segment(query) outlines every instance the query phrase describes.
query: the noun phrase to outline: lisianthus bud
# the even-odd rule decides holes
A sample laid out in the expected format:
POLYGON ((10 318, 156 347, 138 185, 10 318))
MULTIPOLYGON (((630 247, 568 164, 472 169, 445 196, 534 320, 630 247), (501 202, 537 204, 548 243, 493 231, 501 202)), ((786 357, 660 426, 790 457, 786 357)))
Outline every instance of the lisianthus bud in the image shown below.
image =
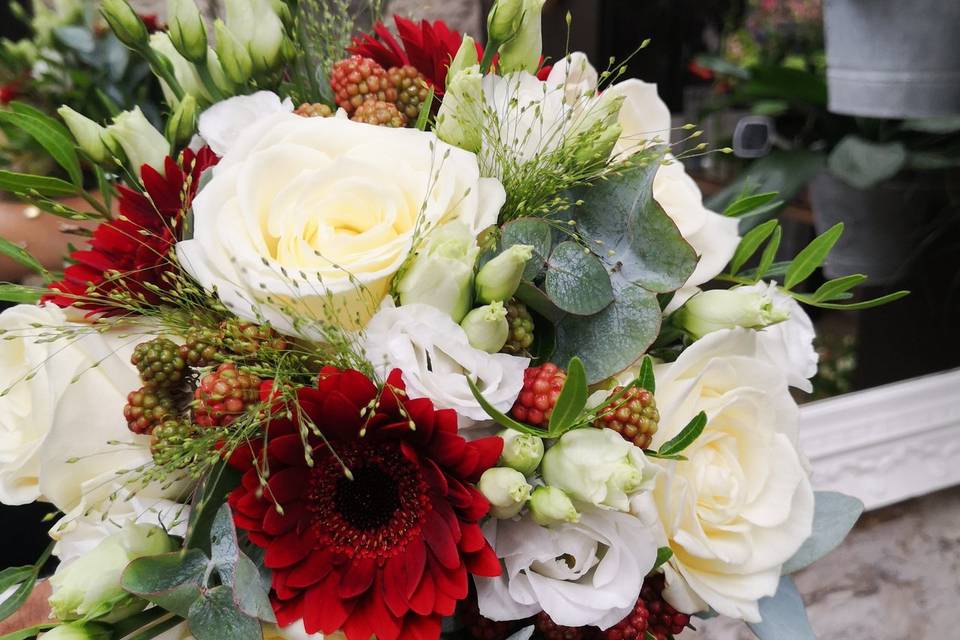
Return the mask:
POLYGON ((229 29, 222 20, 217 19, 214 24, 216 39, 216 51, 228 79, 235 84, 242 85, 246 84, 252 76, 253 70, 252 58, 246 48, 229 29))
MULTIPOLYGON (((140 557, 165 553, 174 550, 173 541, 161 527, 129 522, 121 529, 107 536, 89 552, 64 565, 60 566, 50 580, 53 591, 49 599, 49 603, 54 614, 60 621, 81 618, 90 614, 99 615, 112 606, 121 604, 126 595, 131 599, 127 604, 137 609, 145 605, 125 592, 120 583, 121 575, 129 562, 140 557)), ((130 606, 123 606, 124 613, 130 613, 130 606)))
POLYGON ((423 303, 435 307, 449 314, 454 321, 459 323, 467 313, 471 305, 474 271, 479 248, 473 235, 464 222, 452 221, 441 226, 430 232, 419 248, 409 267, 403 274, 397 286, 401 304, 423 303))
POLYGON ((687 301, 672 317, 673 323, 690 334, 696 339, 714 331, 739 327, 758 329, 789 319, 789 312, 775 307, 773 299, 762 292, 737 288, 726 290, 713 290, 700 292, 687 301))
POLYGON ((245 46, 251 57, 253 68, 256 73, 265 73, 273 70, 279 60, 284 37, 283 23, 271 4, 270 0, 226 0, 226 23, 239 42, 245 46))
POLYGON ((173 146, 181 146, 190 141, 197 128, 197 102, 193 95, 186 94, 169 118, 166 125, 166 138, 173 146))
POLYGON ((562 489, 572 498, 585 503, 604 506, 623 511, 629 510, 629 495, 643 488, 648 478, 645 474, 646 461, 641 450, 625 440, 615 431, 608 429, 577 429, 566 433, 546 453, 540 466, 546 484, 562 489))
POLYGON ((105 128, 65 105, 60 107, 57 111, 71 132, 80 148, 95 162, 99 163, 104 161, 109 157, 110 153, 104 142, 103 137, 106 132, 105 128))
POLYGON ((541 13, 545 0, 522 0, 522 12, 518 29, 512 37, 506 40, 497 40, 502 43, 499 49, 499 69, 502 74, 523 71, 535 73, 539 65, 542 52, 541 13))
POLYGON ((514 37, 519 31, 524 8, 524 0, 495 0, 487 19, 487 36, 489 42, 502 43, 507 41, 514 37))
POLYGON ((519 513, 530 496, 532 488, 522 473, 507 467, 493 467, 483 473, 477 486, 490 503, 490 514, 494 517, 504 519, 513 517, 519 513))
POLYGON ((461 323, 470 343, 474 348, 491 353, 498 353, 509 337, 509 325, 507 319, 507 312, 503 302, 497 301, 470 311, 464 318, 461 323))
POLYGON ((514 469, 527 476, 531 475, 538 467, 544 455, 544 445, 542 439, 536 436, 520 432, 513 429, 505 429, 498 434, 504 441, 503 451, 500 460, 500 464, 514 469))
POLYGON ((207 54, 207 33, 199 10, 193 0, 168 0, 167 6, 168 26, 169 37, 179 53, 188 60, 197 64, 205 62, 207 54))
POLYGON ((574 523, 579 521, 580 515, 570 498, 563 490, 553 486, 540 486, 534 490, 529 502, 530 511, 533 518, 539 525, 546 526, 562 523, 574 523))
POLYGON ((114 117, 113 123, 106 128, 104 141, 115 155, 125 155, 130 169, 139 176, 142 165, 147 164, 162 173, 164 169, 164 163, 170 149, 169 145, 163 134, 153 127, 138 107, 131 110, 123 112, 114 117))
MULTIPOLYGON (((190 94, 207 103, 212 102, 211 95, 204 85, 194 65, 180 54, 174 46, 168 34, 164 32, 156 32, 150 36, 149 43, 150 48, 163 59, 167 61, 177 82, 186 94, 190 94)), ((171 107, 175 107, 179 102, 166 83, 160 78, 161 87, 166 101, 171 107)))
POLYGON ((476 153, 480 151, 482 145, 481 128, 483 121, 483 113, 484 97, 482 85, 482 75, 477 64, 456 73, 447 84, 443 100, 438 112, 435 130, 437 137, 451 145, 476 153))
POLYGON ((517 290, 526 264, 533 255, 533 247, 529 245, 516 244, 509 247, 483 266, 477 274, 476 283, 477 298, 482 302, 486 303, 509 300, 517 290))
POLYGON ((126 0, 102 0, 100 4, 101 13, 116 36, 124 45, 136 50, 142 49, 148 45, 148 32, 143 22, 126 0))
POLYGON ((111 640, 113 634, 110 627, 102 624, 94 623, 81 623, 77 623, 61 624, 42 634, 41 637, 45 640, 111 640))
POLYGON ((446 79, 446 83, 448 86, 459 73, 478 65, 479 63, 476 44, 473 38, 468 35, 465 35, 457 52, 448 68, 446 79))

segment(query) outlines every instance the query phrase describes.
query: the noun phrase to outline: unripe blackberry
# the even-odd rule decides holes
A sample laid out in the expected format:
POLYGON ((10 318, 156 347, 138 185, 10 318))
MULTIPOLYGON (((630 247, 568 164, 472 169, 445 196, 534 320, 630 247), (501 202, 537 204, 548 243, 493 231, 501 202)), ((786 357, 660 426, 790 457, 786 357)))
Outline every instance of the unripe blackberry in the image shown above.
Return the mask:
POLYGON ((355 55, 335 63, 331 72, 330 83, 335 95, 336 104, 352 116, 357 108, 367 100, 376 100, 384 102, 396 102, 397 92, 391 83, 384 68, 372 59, 355 55))
POLYGON ((408 122, 416 122, 420 115, 421 110, 429 95, 429 86, 424 75, 411 65, 407 65, 400 67, 393 67, 388 70, 388 76, 397 93, 396 105, 400 112, 407 118, 408 122))
POLYGON ((330 117, 334 115, 333 109, 325 103, 303 103, 294 110, 294 114, 306 117, 330 117))
POLYGON ((129 428, 134 434, 151 434, 158 425, 178 414, 176 398, 166 390, 143 387, 135 391, 129 393, 123 412, 129 428))
POLYGON ((181 386, 186 374, 187 364, 181 356, 179 346, 166 338, 156 338, 136 345, 131 361, 137 368, 145 388, 173 390, 181 386))
POLYGON ((222 335, 220 332, 205 328, 201 328, 189 331, 185 343, 179 347, 180 357, 189 365, 195 367, 205 367, 216 363, 223 343, 222 335))
POLYGON ((375 100, 369 100, 358 106, 351 118, 351 120, 373 125, 395 128, 402 128, 406 126, 407 120, 394 103, 375 100))
POLYGON ((261 380, 256 376, 239 370, 234 363, 223 363, 214 371, 202 377, 194 394, 194 420, 197 424, 205 427, 220 426, 229 426, 251 406, 259 400, 259 391, 261 380))
POLYGON ((501 351, 510 354, 520 354, 527 353, 534 340, 534 321, 526 306, 515 298, 506 303, 507 319, 509 327, 509 335, 507 341, 501 351))
POLYGON ((546 640, 589 640, 597 629, 592 627, 569 627, 558 625, 544 612, 540 612, 534 619, 535 628, 540 632, 546 640))
POLYGON ((223 346, 233 353, 239 356, 254 356, 263 348, 280 351, 287 348, 287 341, 274 330, 268 326, 255 324, 234 319, 221 322, 220 329, 220 334, 223 346))
POLYGON ((527 368, 524 374, 524 380, 522 389, 511 411, 512 417, 521 422, 537 427, 546 427, 566 379, 566 372, 551 362, 540 366, 527 368))
POLYGON ((186 456, 185 447, 198 432, 198 427, 188 420, 183 418, 175 419, 171 418, 164 421, 153 429, 151 443, 151 450, 155 463, 162 466, 168 465, 178 458, 182 458, 176 466, 181 467, 189 466, 193 460, 186 456))
MULTIPOLYGON (((620 434, 626 440, 643 449, 647 448, 651 445, 652 439, 658 428, 659 414, 653 394, 646 390, 638 387, 632 387, 621 397, 612 402, 600 411, 593 423, 595 427, 612 429, 620 434)), ((619 386, 613 390, 613 394, 619 394, 624 388, 619 386)))

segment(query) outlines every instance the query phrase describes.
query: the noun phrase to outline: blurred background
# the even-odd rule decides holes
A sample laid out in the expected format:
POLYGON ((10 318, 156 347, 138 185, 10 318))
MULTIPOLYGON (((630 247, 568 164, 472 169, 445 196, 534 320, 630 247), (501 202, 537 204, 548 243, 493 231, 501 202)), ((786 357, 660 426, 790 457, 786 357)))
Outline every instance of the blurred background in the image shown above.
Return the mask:
MULTIPOLYGON (((813 395, 804 398, 802 439, 812 463, 816 488, 841 490, 862 498, 870 510, 832 561, 822 562, 798 576, 815 631, 824 639, 867 640, 958 637, 960 586, 960 488, 960 442, 960 130, 960 1, 949 0, 545 0, 543 50, 549 61, 583 50, 598 67, 627 60, 627 74, 654 83, 674 114, 674 127, 695 122, 704 132, 683 157, 711 209, 721 211, 741 193, 780 192, 764 210, 742 221, 741 233, 775 216, 783 223, 782 256, 792 256, 816 234, 842 221, 846 231, 824 267, 823 279, 865 273, 871 285, 856 294, 866 299, 907 288, 912 295, 893 304, 855 312, 811 311, 818 328, 821 363, 813 395), (692 147, 703 140, 734 153, 694 153, 692 147)), ((151 76, 98 22, 95 3, 81 0, 25 1, 0 5, 0 36, 10 40, 0 56, 0 108, 15 97, 50 111, 63 102, 88 115, 139 105, 148 116, 157 113, 160 93, 151 76)), ((18 237, 55 265, 66 244, 61 223, 33 221, 33 212, 16 203, 0 201, 0 236, 18 237)), ((385 12, 438 20, 482 38, 488 0, 392 0, 385 12)), ((42 507, 2 510, 3 526, 1 565, 26 564, 42 550, 42 507)), ((41 154, 11 132, 0 130, 0 167, 42 172, 41 154)), ((714 640, 753 637, 744 627, 708 621, 699 632, 682 636, 714 640)), ((148 20, 163 23, 164 0, 132 2, 148 20)), ((21 278, 13 263, 0 262, 0 281, 21 278)), ((220 10, 215 0, 200 3, 212 17, 220 10)), ((824 280, 806 283, 812 292, 824 280)))

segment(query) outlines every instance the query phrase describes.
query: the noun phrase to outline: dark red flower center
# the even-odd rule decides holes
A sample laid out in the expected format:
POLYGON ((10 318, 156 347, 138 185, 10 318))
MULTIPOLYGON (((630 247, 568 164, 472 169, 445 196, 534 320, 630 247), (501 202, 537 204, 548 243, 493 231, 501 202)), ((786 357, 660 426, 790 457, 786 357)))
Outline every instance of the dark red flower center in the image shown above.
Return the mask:
POLYGON ((351 556, 387 558, 401 552, 409 540, 419 535, 421 523, 430 507, 427 485, 418 466, 403 456, 398 445, 381 442, 374 446, 363 443, 338 444, 335 448, 343 463, 351 472, 348 476, 332 455, 318 460, 311 475, 307 510, 313 515, 311 520, 322 546, 330 546, 333 550, 351 556))

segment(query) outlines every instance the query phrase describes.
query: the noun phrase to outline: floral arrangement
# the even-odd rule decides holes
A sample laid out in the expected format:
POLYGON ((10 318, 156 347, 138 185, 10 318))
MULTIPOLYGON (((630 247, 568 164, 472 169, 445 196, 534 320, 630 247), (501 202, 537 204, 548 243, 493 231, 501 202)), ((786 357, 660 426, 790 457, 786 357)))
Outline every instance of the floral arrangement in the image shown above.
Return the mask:
MULTIPOLYGON (((821 263, 842 230, 835 227, 787 263, 774 262, 781 231, 773 219, 740 236, 740 225, 775 207, 775 194, 746 193, 722 214, 709 211, 671 144, 675 132, 654 85, 624 77, 623 66, 598 71, 578 52, 546 66, 540 45, 540 0, 497 0, 483 46, 441 24, 398 19, 349 41, 337 60, 325 53, 348 17, 322 13, 320 3, 230 0, 212 39, 191 0, 170 0, 168 30, 152 34, 124 0, 104 0, 101 11, 117 38, 146 61, 163 84, 168 108, 162 133, 137 108, 98 122, 64 106, 64 124, 15 101, 8 116, 61 165, 65 178, 0 171, 0 186, 52 215, 98 222, 58 273, 47 272, 22 247, 2 240, 0 252, 40 271, 46 286, 1 285, 0 299, 20 303, 0 314, 0 502, 15 505, 43 499, 58 509, 50 550, 35 565, 0 571, 0 619, 24 603, 51 553, 61 562, 51 580, 53 618, 9 638, 196 638, 202 640, 337 636, 348 640, 548 638, 663 639, 679 635, 698 618, 720 615, 743 619, 764 639, 786 626, 812 638, 790 575, 836 547, 859 515, 861 504, 840 494, 814 493, 797 439, 798 410, 790 389, 808 390, 817 365, 812 324, 800 305, 864 307, 890 300, 844 303, 862 276, 833 280, 810 294, 797 289, 821 263), (100 198, 82 191, 83 171, 97 175, 100 198), (62 195, 83 195, 88 211, 62 205, 62 195), (700 290, 709 281, 734 286, 700 290)), ((704 153, 694 126, 677 129, 704 153)))

